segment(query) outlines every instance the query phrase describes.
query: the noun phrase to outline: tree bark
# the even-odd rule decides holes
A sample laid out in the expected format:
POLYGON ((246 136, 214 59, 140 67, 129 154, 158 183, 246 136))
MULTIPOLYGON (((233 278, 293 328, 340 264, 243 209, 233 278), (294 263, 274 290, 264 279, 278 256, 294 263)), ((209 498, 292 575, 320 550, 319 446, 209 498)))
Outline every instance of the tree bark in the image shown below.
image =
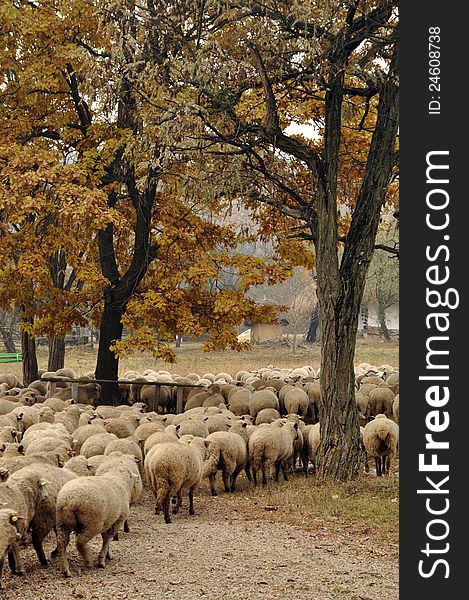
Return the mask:
POLYGON ((386 309, 378 304, 377 311, 378 319, 381 331, 383 336, 386 341, 391 341, 391 337, 386 321, 386 309))
POLYGON ((48 371, 56 371, 59 369, 64 368, 65 360, 65 345, 64 336, 59 337, 51 336, 48 341, 49 350, 48 355, 48 371))
POLYGON ((17 352, 16 347, 11 330, 5 329, 7 328, 2 328, 1 331, 3 342, 5 349, 5 351, 9 353, 13 353, 17 352))
POLYGON ((15 310, 13 314, 10 314, 4 311, 1 311, 0 318, 0 329, 5 349, 5 351, 9 353, 13 353, 17 352, 16 345, 13 336, 13 330, 15 329, 15 325, 17 325, 18 314, 18 310, 15 310))
POLYGON ((318 337, 319 315, 319 306, 317 302, 311 316, 310 323, 306 339, 307 343, 315 343, 319 341, 318 337))
MULTIPOLYGON (((36 355, 36 349, 35 338, 26 331, 21 328, 21 342, 23 361, 22 365, 23 377, 23 385, 26 387, 35 380, 39 379, 37 358, 36 355)), ((31 323, 33 319, 28 319, 22 318, 22 321, 26 323, 31 323)))
MULTIPOLYGON (((109 347, 117 340, 121 340, 123 328, 121 320, 125 307, 119 303, 113 302, 112 297, 106 295, 104 309, 100 324, 100 331, 97 362, 95 374, 96 379, 103 379, 117 381, 119 364, 118 359, 109 347)), ((101 383, 102 393, 101 404, 117 406, 121 401, 118 383, 101 383)))

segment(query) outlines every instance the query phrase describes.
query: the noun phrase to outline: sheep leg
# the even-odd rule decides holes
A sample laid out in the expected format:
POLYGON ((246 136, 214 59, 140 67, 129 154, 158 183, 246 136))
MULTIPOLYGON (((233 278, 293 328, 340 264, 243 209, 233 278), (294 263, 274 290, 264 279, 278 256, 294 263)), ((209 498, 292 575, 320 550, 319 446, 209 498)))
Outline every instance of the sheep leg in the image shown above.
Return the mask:
POLYGON ((386 456, 385 458, 384 456, 385 468, 385 474, 389 476, 390 472, 390 456, 386 456))
POLYGON ((305 476, 307 477, 308 473, 308 453, 307 448, 303 447, 303 448, 300 454, 301 460, 301 462, 303 466, 303 471, 305 476))
POLYGON ((275 477, 274 475, 275 482, 277 482, 278 484, 281 463, 280 461, 276 461, 275 464, 275 477))
POLYGON ((376 473, 377 476, 381 476, 381 458, 379 457, 375 457, 375 461, 376 473))
POLYGON ((267 485, 267 481, 266 466, 266 462, 265 460, 261 462, 262 472, 262 481, 263 485, 267 485))
POLYGON ((257 486, 257 468, 253 468, 255 467, 253 465, 252 474, 254 486, 257 486))
POLYGON ((32 534, 32 541, 33 547, 38 557, 39 561, 42 566, 47 566, 48 564, 47 558, 46 558, 42 544, 43 539, 34 528, 32 534))
POLYGON ((217 496, 217 494, 215 486, 215 480, 216 474, 213 474, 209 475, 209 478, 211 493, 212 496, 217 496))
POLYGON ((128 520, 125 520, 124 522, 123 529, 125 533, 129 533, 130 529, 129 528, 128 520))
POLYGON ((103 568, 105 567, 105 560, 108 555, 110 555, 109 549, 110 541, 113 535, 114 528, 110 528, 101 534, 103 542, 102 547, 98 555, 98 564, 97 562, 98 567, 103 568))
POLYGON ((252 477, 250 468, 251 466, 250 462, 246 462, 246 464, 244 468, 248 481, 250 482, 252 481, 252 477))
POLYGON ((166 524, 172 523, 171 519, 170 514, 170 497, 168 493, 164 498, 163 502, 163 506, 164 520, 166 524))
POLYGON ((87 545, 90 538, 88 535, 80 534, 76 536, 76 546, 79 553, 83 559, 86 567, 90 568, 92 565, 92 560, 90 548, 87 545))
POLYGON ((176 499, 175 505, 173 509, 173 514, 177 514, 181 508, 182 502, 182 490, 183 489, 179 490, 177 494, 176 499))
POLYGON ((25 571, 22 560, 20 556, 18 543, 14 542, 11 546, 8 552, 8 560, 10 568, 13 574, 18 575, 24 575, 25 571))
POLYGON ((241 466, 240 468, 236 468, 232 475, 231 474, 230 487, 231 492, 234 492, 236 488, 236 484, 238 476, 242 469, 241 466))
POLYGON ((57 544, 59 560, 60 569, 66 577, 71 577, 71 573, 69 565, 66 551, 69 541, 70 536, 70 532, 65 528, 60 527, 57 539, 57 544))
POLYGON ((225 470, 223 470, 222 473, 222 477, 224 485, 225 492, 228 493, 231 491, 230 481, 231 477, 229 473, 225 470))
POLYGON ((288 481, 286 465, 286 463, 283 459, 281 462, 280 460, 280 464, 283 474, 285 482, 286 481, 288 481))
POLYGON ((193 503, 193 496, 196 485, 193 485, 193 486, 189 488, 189 514, 191 515, 195 515, 195 513, 193 503))

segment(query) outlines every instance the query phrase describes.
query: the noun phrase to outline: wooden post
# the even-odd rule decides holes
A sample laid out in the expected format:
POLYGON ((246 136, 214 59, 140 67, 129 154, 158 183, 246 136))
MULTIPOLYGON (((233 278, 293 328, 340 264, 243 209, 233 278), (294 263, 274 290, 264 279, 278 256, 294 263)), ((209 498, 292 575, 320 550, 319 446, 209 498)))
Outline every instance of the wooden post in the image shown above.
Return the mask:
POLYGON ((72 389, 72 399, 76 404, 78 400, 78 383, 72 383, 71 387, 72 389))
POLYGON ((183 412, 183 397, 184 389, 181 385, 181 387, 177 386, 176 399, 176 414, 179 414, 183 412))
POLYGON ((48 396, 49 398, 53 396, 55 394, 56 388, 56 382, 49 382, 49 389, 48 396))

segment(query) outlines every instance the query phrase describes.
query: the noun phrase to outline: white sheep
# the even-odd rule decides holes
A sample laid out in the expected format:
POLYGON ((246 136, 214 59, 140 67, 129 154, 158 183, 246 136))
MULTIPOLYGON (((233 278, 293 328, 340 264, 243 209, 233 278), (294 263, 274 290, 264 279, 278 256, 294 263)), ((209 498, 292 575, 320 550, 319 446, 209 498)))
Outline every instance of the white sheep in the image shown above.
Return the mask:
POLYGON ((286 462, 291 459, 293 452, 293 444, 298 436, 298 423, 289 421, 285 423, 275 422, 271 424, 266 424, 258 427, 252 434, 249 439, 248 448, 254 484, 257 485, 257 472, 262 469, 262 479, 264 486, 267 482, 267 473, 275 466, 275 471, 274 478, 277 483, 281 469, 285 480, 288 480, 286 469, 286 462))
POLYGON ((367 456, 375 459, 376 472, 377 476, 389 474, 391 459, 396 454, 397 450, 399 435, 399 427, 393 420, 389 419, 383 414, 377 414, 374 419, 366 424, 363 431, 363 442, 367 456))
POLYGON ((239 474, 246 466, 247 454, 246 441, 237 433, 226 431, 219 431, 210 434, 206 439, 206 444, 208 448, 208 458, 204 463, 203 472, 203 476, 209 478, 211 492, 212 496, 216 496, 215 481, 216 472, 221 469, 225 492, 234 492, 236 488, 236 481, 239 474))
POLYGON ((194 437, 188 444, 178 441, 160 444, 154 447, 145 460, 145 473, 154 493, 156 505, 156 513, 163 509, 165 523, 171 523, 171 518, 169 512, 170 501, 173 496, 177 496, 177 503, 173 511, 174 514, 178 512, 182 502, 182 494, 185 489, 189 489, 189 514, 194 515, 193 498, 194 491, 202 475, 203 463, 207 451, 204 439, 194 437))
POLYGON ((61 571, 66 577, 70 577, 71 573, 66 551, 72 531, 76 531, 76 546, 87 567, 91 567, 92 561, 91 553, 88 543, 95 536, 101 534, 103 541, 98 557, 98 566, 104 568, 106 559, 111 559, 109 546, 111 539, 118 531, 121 525, 128 519, 130 511, 130 491, 132 487, 136 466, 133 457, 122 455, 119 461, 115 461, 113 469, 98 476, 90 477, 81 477, 68 482, 61 489, 57 497, 56 522, 59 562, 61 571))

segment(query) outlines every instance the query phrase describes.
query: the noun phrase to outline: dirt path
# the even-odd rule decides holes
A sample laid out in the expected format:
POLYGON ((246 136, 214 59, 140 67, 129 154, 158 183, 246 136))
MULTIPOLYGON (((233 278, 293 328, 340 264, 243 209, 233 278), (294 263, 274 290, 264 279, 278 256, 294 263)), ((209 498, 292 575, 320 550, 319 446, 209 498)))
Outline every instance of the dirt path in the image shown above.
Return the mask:
MULTIPOLYGON (((196 517, 188 517, 186 504, 170 525, 164 525, 161 515, 154 516, 151 496, 147 488, 132 513, 129 534, 120 533, 120 540, 111 545, 114 557, 104 570, 95 568, 78 573, 80 562, 72 540, 69 549, 73 577, 67 580, 59 574, 56 561, 46 568, 41 568, 31 547, 22 550, 27 573, 24 577, 13 577, 6 563, 3 579, 5 589, 0 598, 28 600, 134 600, 240 600, 244 599, 277 600, 302 599, 315 600, 398 600, 398 561, 396 545, 376 548, 366 534, 331 528, 318 527, 315 523, 306 521, 299 525, 276 521, 277 513, 263 510, 258 519, 252 511, 252 503, 240 493, 210 497, 204 488, 195 498, 196 517)), ((54 541, 51 535, 46 542, 46 553, 50 554, 54 541)), ((96 556, 99 543, 96 539, 92 544, 96 556)))

